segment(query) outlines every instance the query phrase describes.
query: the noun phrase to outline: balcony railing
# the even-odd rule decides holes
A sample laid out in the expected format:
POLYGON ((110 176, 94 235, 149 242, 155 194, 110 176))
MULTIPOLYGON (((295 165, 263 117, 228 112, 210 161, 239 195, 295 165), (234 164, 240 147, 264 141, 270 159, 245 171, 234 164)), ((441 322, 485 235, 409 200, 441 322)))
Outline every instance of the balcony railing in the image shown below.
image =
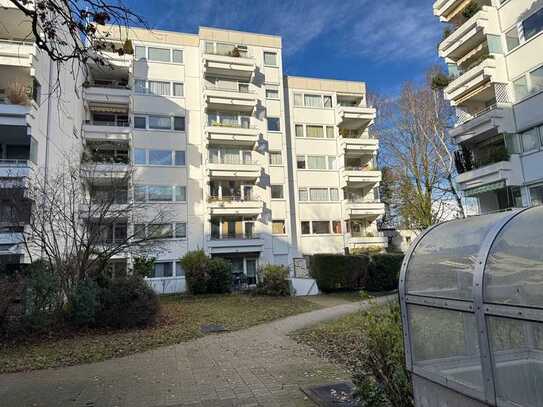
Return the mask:
POLYGON ((258 165, 258 162, 253 160, 232 159, 226 158, 223 158, 219 159, 210 159, 210 164, 217 164, 236 165, 258 165))
POLYGON ((471 114, 465 112, 462 114, 457 116, 457 121, 456 125, 458 126, 466 123, 472 120, 482 116, 489 112, 498 108, 497 104, 493 104, 475 113, 471 114))
POLYGON ((214 235, 211 236, 211 240, 246 240, 259 239, 261 235, 254 233, 244 233, 242 234, 232 234, 224 235, 220 236, 214 235))
POLYGON ((366 171, 372 171, 377 170, 371 166, 345 166, 345 171, 361 171, 359 172, 366 171))
POLYGON ((0 159, 0 167, 26 167, 29 165, 30 161, 25 159, 0 159))
POLYGON ((205 88, 207 90, 212 90, 230 92, 235 92, 245 94, 254 94, 255 92, 249 89, 231 88, 222 86, 206 85, 205 88))
POLYGON ((347 196, 346 201, 348 204, 374 204, 381 203, 380 201, 375 199, 371 199, 357 198, 348 197, 347 196))
POLYGON ((213 195, 208 198, 208 202, 212 203, 215 202, 256 202, 260 200, 257 197, 252 195, 243 197, 241 196, 224 196, 224 195, 220 197, 216 195, 213 195))
POLYGON ((115 89, 126 90, 130 90, 131 88, 128 84, 124 84, 104 83, 98 83, 93 82, 89 83, 83 84, 84 87, 95 87, 100 88, 115 89))
POLYGON ((130 125, 130 121, 128 120, 105 121, 98 120, 85 120, 85 123, 91 125, 101 126, 122 127, 129 127, 130 125))
POLYGON ((458 173, 460 174, 500 162, 505 161, 509 161, 510 155, 505 146, 498 146, 494 147, 487 147, 486 149, 475 154, 474 151, 468 149, 458 150, 455 153, 455 165, 458 173))

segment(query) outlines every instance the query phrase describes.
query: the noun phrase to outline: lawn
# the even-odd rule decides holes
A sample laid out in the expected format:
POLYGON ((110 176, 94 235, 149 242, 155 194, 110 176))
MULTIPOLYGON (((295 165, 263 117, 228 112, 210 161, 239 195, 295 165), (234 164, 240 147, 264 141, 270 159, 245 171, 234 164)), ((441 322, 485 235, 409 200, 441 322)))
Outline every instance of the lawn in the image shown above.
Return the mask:
POLYGON ((74 365, 84 363, 95 362, 123 356, 204 336, 200 329, 202 324, 221 324, 229 330, 238 330, 284 317, 318 309, 318 305, 300 298, 288 297, 269 297, 242 295, 223 295, 188 297, 176 296, 161 296, 161 310, 159 319, 156 325, 147 329, 120 331, 102 330, 93 329, 83 332, 55 331, 45 336, 29 338, 23 341, 0 344, 0 373, 74 365))

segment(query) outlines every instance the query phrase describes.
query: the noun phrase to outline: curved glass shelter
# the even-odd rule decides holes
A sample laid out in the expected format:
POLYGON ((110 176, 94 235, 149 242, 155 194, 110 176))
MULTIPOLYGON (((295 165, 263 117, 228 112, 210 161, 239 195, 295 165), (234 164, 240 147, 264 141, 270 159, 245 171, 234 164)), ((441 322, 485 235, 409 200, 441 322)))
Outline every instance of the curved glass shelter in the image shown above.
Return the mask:
POLYGON ((533 207, 527 209, 505 212, 442 223, 427 230, 414 242, 405 258, 400 279, 400 295, 407 367, 412 373, 417 405, 444 405, 443 400, 451 400, 449 405, 476 406, 485 405, 527 407, 543 406, 543 207, 533 207))

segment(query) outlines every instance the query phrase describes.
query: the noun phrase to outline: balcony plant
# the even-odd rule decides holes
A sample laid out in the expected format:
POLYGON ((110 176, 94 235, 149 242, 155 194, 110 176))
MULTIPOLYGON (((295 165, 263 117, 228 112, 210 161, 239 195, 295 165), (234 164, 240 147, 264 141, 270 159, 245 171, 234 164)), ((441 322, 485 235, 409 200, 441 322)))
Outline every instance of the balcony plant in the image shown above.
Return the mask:
POLYGON ((233 50, 229 52, 229 56, 236 57, 238 58, 242 56, 241 55, 240 51, 238 47, 234 47, 234 49, 233 50))
POLYGON ((32 91, 31 87, 24 83, 19 81, 15 81, 9 83, 6 94, 7 98, 11 104, 26 106, 28 106, 30 103, 32 91))
POLYGON ((466 21, 473 17, 476 14, 482 9, 481 5, 474 1, 472 1, 472 2, 468 4, 464 10, 462 11, 462 15, 465 19, 466 21))
POLYGON ((445 74, 441 72, 437 72, 432 78, 431 81, 431 85, 432 89, 436 90, 439 89, 443 89, 447 87, 451 81, 451 78, 445 74))

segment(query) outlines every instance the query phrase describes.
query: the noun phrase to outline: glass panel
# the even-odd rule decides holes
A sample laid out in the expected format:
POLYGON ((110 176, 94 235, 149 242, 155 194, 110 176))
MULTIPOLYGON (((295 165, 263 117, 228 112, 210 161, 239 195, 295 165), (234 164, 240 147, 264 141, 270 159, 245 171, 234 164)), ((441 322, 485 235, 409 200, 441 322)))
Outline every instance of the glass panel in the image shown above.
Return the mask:
POLYGON ((295 125, 295 131, 296 137, 300 137, 300 138, 304 137, 303 125, 295 125))
POLYGON ((270 152, 270 165, 282 165, 282 157, 281 152, 270 152))
POLYGON ((134 127, 140 129, 145 129, 146 127, 146 117, 139 116, 135 116, 134 119, 134 127))
POLYGON ((264 64, 266 65, 277 66, 277 54, 275 53, 268 52, 264 52, 264 64))
POLYGON ((328 168, 332 170, 335 169, 337 169, 337 158, 333 156, 329 156, 328 159, 328 168))
POLYGON ((330 126, 326 126, 326 137, 329 138, 334 138, 335 136, 334 132, 334 128, 330 126))
POLYGON ((310 169, 322 169, 326 170, 327 169, 326 156, 307 156, 307 168, 310 169))
POLYGON ((160 116, 149 116, 149 128, 152 129, 163 129, 170 130, 171 128, 171 121, 170 117, 160 116))
POLYGON ((172 238, 172 225, 170 224, 152 224, 148 225, 148 232, 151 238, 160 239, 172 238))
POLYGON ((148 83, 149 93, 154 94, 152 95, 169 96, 170 94, 170 82, 160 81, 149 81, 148 83))
POLYGON ((532 205, 535 206, 542 205, 543 203, 543 185, 537 185, 539 186, 531 187, 530 190, 530 196, 532 205))
POLYGON ((514 81, 513 80, 513 84, 515 92, 515 96, 517 101, 527 96, 529 92, 528 91, 528 87, 527 80, 525 76, 524 76, 514 81))
POLYGON ((541 323, 494 317, 488 317, 488 328, 494 364, 494 374, 496 385, 496 396, 503 401, 513 402, 520 406, 543 406, 543 389, 541 385, 543 381, 543 327, 541 323))
POLYGON ((543 8, 534 14, 529 17, 525 20, 523 22, 524 39, 527 40, 531 38, 543 30, 543 8))
POLYGON ((456 382, 469 387, 477 391, 483 391, 482 371, 479 352, 476 322, 473 314, 443 309, 437 309, 408 304, 408 322, 410 327, 412 355, 414 366, 437 374, 445 378, 449 381, 456 382))
POLYGON ((324 107, 329 108, 333 107, 332 106, 332 97, 330 96, 326 96, 326 95, 322 98, 324 98, 324 107))
POLYGON ((146 150, 144 149, 140 149, 136 148, 134 151, 134 160, 135 164, 146 164, 146 150))
POLYGON ((311 188, 310 191, 310 197, 311 201, 327 201, 329 200, 328 193, 328 189, 326 188, 311 188))
POLYGON ((179 131, 184 131, 185 129, 185 117, 174 117, 174 130, 179 131))
POLYGON ((172 152, 169 150, 149 150, 149 164, 152 165, 162 165, 171 166, 172 164, 172 152))
POLYGON ((134 82, 134 88, 136 93, 144 94, 147 93, 146 81, 144 80, 136 79, 134 82))
POLYGON ((341 234, 342 232, 341 221, 333 221, 332 224, 332 229, 334 234, 341 234))
POLYGON ((135 49, 135 59, 138 60, 144 59, 146 58, 146 54, 145 47, 143 46, 136 46, 135 49))
POLYGON ((183 63, 183 51, 181 50, 172 50, 172 61, 176 63, 183 63))
POLYGON ((246 259, 246 266, 247 284, 256 284, 256 280, 257 260, 255 259, 246 259))
POLYGON ((275 99, 279 98, 279 95, 278 90, 272 89, 266 89, 266 98, 271 99, 275 99))
POLYGON ((159 48, 149 47, 148 50, 148 58, 150 61, 169 62, 170 62, 170 49, 159 48))
POLYGON ((313 234, 329 234, 330 232, 330 222, 328 221, 313 221, 312 224, 313 230, 313 234))
POLYGON ((183 83, 173 83, 173 96, 177 96, 179 97, 184 96, 184 87, 183 83))
POLYGON ((306 169, 306 164, 305 157, 303 156, 297 156, 297 169, 306 169))
POLYGON ((485 271, 485 300, 489 302, 538 307, 543 309, 543 242, 541 238, 541 232, 543 228, 543 207, 539 206, 531 209, 515 217, 500 233, 496 239, 490 251, 485 271))
POLYGON ((176 262, 176 269, 175 274, 177 277, 184 276, 185 274, 185 273, 180 262, 178 262, 180 261, 176 262))
POLYGON ((184 166, 185 164, 185 151, 176 151, 174 152, 175 156, 175 165, 178 166, 184 166))
POLYGON ((310 234, 310 222, 306 221, 302 221, 304 222, 301 222, 301 232, 303 235, 307 235, 310 234))
POLYGON ((174 186, 175 200, 176 201, 186 201, 186 187, 182 186, 174 186))
POLYGON ((306 126, 307 137, 319 138, 323 138, 324 136, 324 130, 322 126, 313 126, 307 125, 309 126, 306 126))
POLYGON ((330 191, 330 200, 333 201, 339 201, 339 190, 336 188, 331 188, 330 191))
POLYGON ((146 194, 147 186, 145 185, 135 185, 134 188, 134 200, 137 202, 145 202, 146 200, 146 194))
POLYGON ((532 92, 537 92, 541 90, 543 90, 543 66, 535 70, 530 73, 531 91, 532 92))
POLYGON ((514 27, 514 28, 510 30, 505 34, 506 38, 507 48, 509 52, 520 44, 519 36, 517 27, 514 27))
POLYGON ((148 191, 148 201, 172 201, 172 186, 152 186, 150 185, 147 187, 148 191))
POLYGON ((538 132, 537 128, 533 128, 521 134, 522 145, 523 147, 523 151, 526 152, 539 149, 540 143, 538 132))
POLYGON ((173 269, 172 264, 171 262, 156 262, 154 266, 154 272, 151 278, 153 278, 172 277, 173 273, 173 269))
POLYGON ((308 190, 306 189, 299 189, 299 201, 308 201, 309 199, 308 190))
POLYGON ((272 223, 272 234, 284 234, 286 233, 285 226, 285 221, 283 220, 273 220, 272 223))
POLYGON ((270 131, 280 131, 280 119, 278 118, 268 118, 267 121, 267 129, 270 131))
POLYGON ((310 107, 321 108, 323 107, 323 101, 321 96, 319 95, 313 95, 305 94, 304 97, 304 103, 306 107, 310 107))
POLYGON ((495 223, 505 217, 507 213, 497 213, 489 215, 470 218, 466 220, 448 222, 438 226, 427 234, 418 245, 409 262, 407 273, 407 289, 410 294, 425 295, 447 298, 472 300, 473 270, 481 243, 495 223))
POLYGON ((295 93, 294 96, 294 106, 303 106, 303 95, 301 94, 295 93))
POLYGON ((283 186, 281 185, 272 185, 271 188, 271 195, 272 199, 283 199, 283 186))

